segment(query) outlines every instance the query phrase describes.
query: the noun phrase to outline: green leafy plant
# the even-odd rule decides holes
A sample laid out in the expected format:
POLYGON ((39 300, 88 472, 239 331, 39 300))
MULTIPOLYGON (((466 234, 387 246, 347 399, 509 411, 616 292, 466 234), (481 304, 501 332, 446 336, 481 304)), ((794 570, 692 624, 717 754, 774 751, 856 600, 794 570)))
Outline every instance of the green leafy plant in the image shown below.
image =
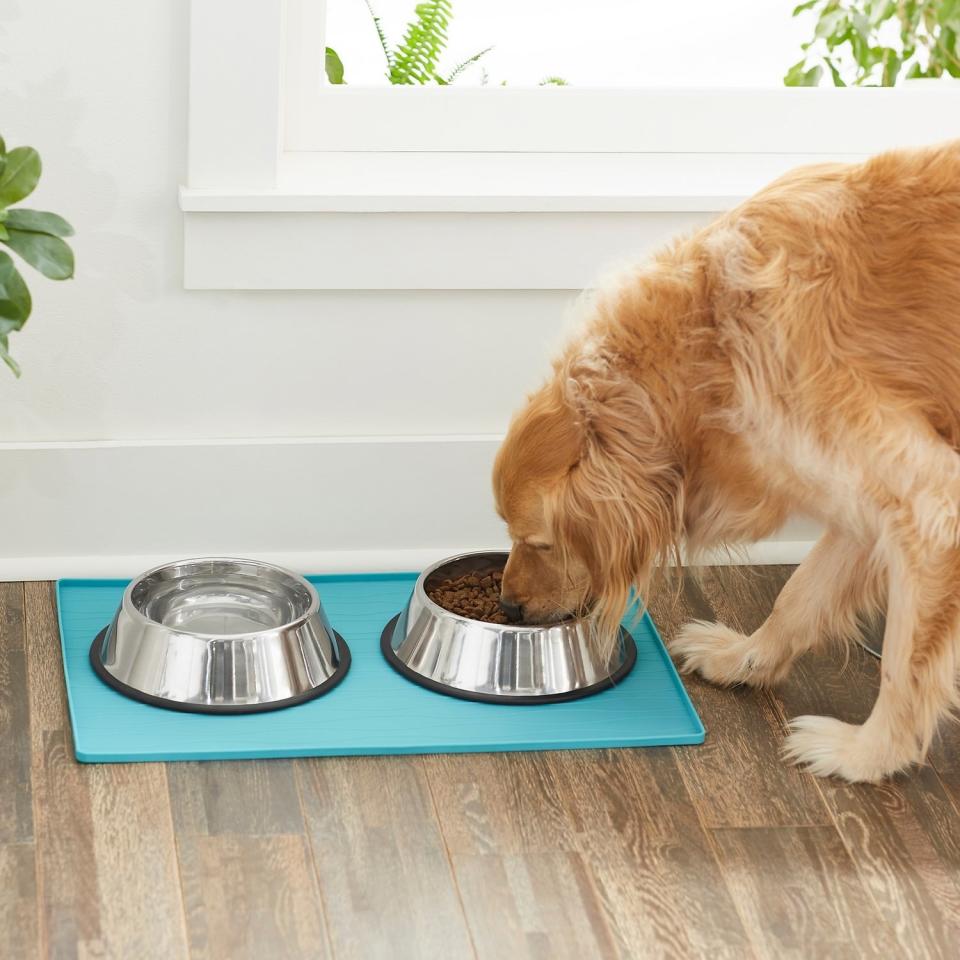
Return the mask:
MULTIPOLYGON (((393 85, 437 84, 446 85, 454 82, 467 68, 481 60, 493 47, 483 49, 445 72, 440 71, 439 60, 448 43, 447 31, 453 14, 452 0, 427 0, 415 6, 413 19, 407 24, 402 41, 392 47, 387 38, 380 19, 369 0, 365 0, 385 57, 387 78, 393 85)), ((345 84, 343 64, 336 51, 328 47, 325 53, 325 65, 328 81, 332 84, 345 84)))
MULTIPOLYGON (((439 62, 448 42, 447 31, 453 15, 452 0, 426 0, 415 6, 413 19, 406 25, 402 42, 391 47, 380 19, 370 0, 365 0, 386 61, 386 77, 392 85, 452 84, 469 68, 476 64, 492 50, 492 46, 483 49, 445 71, 440 69, 439 62)), ((334 48, 326 47, 325 52, 325 71, 329 84, 340 85, 346 83, 344 65, 334 48)), ((547 77, 540 85, 566 85, 566 81, 559 77, 547 77)))
POLYGON ((945 74, 960 78, 960 55, 957 42, 960 31, 960 0, 806 0, 792 11, 794 17, 811 12, 816 18, 813 38, 800 46, 805 56, 787 71, 783 82, 788 86, 817 86, 827 69, 835 86, 892 86, 901 78, 939 77, 945 74), (885 44, 881 34, 897 31, 899 42, 892 46, 885 44))
MULTIPOLYGON (((38 152, 30 147, 18 147, 8 151, 0 136, 0 242, 49 279, 63 280, 74 276, 74 258, 72 250, 62 238, 72 235, 74 231, 68 222, 56 214, 13 206, 33 192, 41 176, 41 161, 38 152)), ((29 290, 12 257, 5 250, 0 250, 0 357, 16 375, 20 376, 20 369, 9 353, 9 333, 22 329, 31 312, 32 302, 29 290)))

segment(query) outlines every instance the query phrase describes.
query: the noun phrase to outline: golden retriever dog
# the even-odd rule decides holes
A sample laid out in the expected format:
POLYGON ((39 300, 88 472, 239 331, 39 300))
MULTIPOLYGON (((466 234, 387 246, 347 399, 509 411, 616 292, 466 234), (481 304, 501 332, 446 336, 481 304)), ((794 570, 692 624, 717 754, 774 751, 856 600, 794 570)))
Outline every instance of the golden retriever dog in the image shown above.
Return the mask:
POLYGON ((763 539, 795 512, 819 519, 827 531, 785 586, 766 622, 749 637, 714 623, 692 622, 670 644, 681 665, 719 684, 772 685, 785 676, 796 658, 832 637, 845 641, 857 633, 859 617, 886 610, 881 689, 868 719, 861 727, 815 715, 794 719, 784 754, 817 774, 872 782, 923 760, 942 716, 956 706, 960 626, 960 141, 929 149, 890 152, 856 165, 816 165, 787 174, 714 223, 604 285, 587 300, 585 324, 554 366, 553 375, 514 418, 494 468, 495 496, 513 543, 503 582, 504 602, 530 621, 547 621, 590 606, 605 638, 613 638, 632 588, 645 596, 654 570, 680 554, 763 539))

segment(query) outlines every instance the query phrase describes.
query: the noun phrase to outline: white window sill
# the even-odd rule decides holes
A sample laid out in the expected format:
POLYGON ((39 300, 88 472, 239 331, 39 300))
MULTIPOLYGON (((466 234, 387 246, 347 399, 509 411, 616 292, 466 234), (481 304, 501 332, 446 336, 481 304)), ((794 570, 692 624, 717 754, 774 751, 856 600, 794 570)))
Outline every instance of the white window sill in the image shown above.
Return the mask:
POLYGON ((184 212, 334 212, 357 213, 460 212, 501 213, 726 211, 769 181, 798 165, 826 160, 855 160, 857 155, 757 153, 674 153, 618 154, 342 152, 288 153, 280 159, 277 189, 266 191, 218 190, 182 187, 179 204, 184 212))
POLYGON ((738 153, 559 154, 475 153, 328 153, 287 154, 280 161, 277 189, 267 190, 181 188, 180 205, 185 215, 185 286, 189 289, 579 289, 612 261, 646 254, 679 232, 698 227, 736 204, 785 171, 803 163, 857 159, 853 155, 738 153))

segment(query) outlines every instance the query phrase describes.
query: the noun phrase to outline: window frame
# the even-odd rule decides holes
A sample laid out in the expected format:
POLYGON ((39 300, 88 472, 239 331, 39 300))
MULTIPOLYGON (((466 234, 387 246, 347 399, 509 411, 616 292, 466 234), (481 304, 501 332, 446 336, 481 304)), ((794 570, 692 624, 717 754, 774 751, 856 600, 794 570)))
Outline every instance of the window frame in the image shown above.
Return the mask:
POLYGON ((921 80, 895 89, 772 88, 764 89, 389 88, 331 88, 322 84, 326 0, 191 0, 187 177, 179 198, 185 217, 185 283, 189 288, 270 289, 578 288, 590 279, 592 260, 578 252, 576 232, 586 224, 600 263, 630 234, 623 217, 632 216, 640 236, 655 213, 699 215, 704 222, 785 170, 803 162, 856 159, 892 146, 919 144, 960 136, 960 85, 921 80), (433 268, 427 216, 448 244, 454 216, 464 239, 463 257, 475 262, 446 283, 450 258, 441 255, 433 268), (277 249, 254 271, 248 266, 257 249, 246 228, 260 229, 277 249), (348 243, 375 251, 360 272, 348 243), (490 263, 491 248, 511 250, 510 267, 490 263), (414 233, 421 245, 415 253, 397 254, 414 233))

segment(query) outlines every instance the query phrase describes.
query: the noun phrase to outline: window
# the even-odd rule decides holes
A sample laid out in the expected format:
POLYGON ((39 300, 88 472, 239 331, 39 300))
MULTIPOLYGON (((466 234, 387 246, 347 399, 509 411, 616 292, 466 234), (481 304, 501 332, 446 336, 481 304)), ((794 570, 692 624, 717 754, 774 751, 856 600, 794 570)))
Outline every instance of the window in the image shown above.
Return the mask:
MULTIPOLYGON (((795 61, 802 42, 808 38, 809 25, 791 15, 795 0, 688 0, 682 4, 653 0, 591 0, 582 3, 551 0, 451 0, 446 42, 438 63, 440 77, 449 79, 451 71, 463 64, 454 81, 457 86, 534 87, 554 79, 578 88, 747 87, 780 86, 787 66, 795 61)), ((377 16, 391 50, 399 46, 418 0, 369 0, 326 0, 325 42, 338 53, 346 69, 345 80, 349 86, 382 86, 387 83, 384 57, 373 16, 377 16)))
MULTIPOLYGON (((926 143, 960 135, 960 86, 924 81, 894 89, 785 88, 781 80, 812 24, 795 21, 782 0, 692 0, 684 5, 648 0, 603 0, 561 4, 538 0, 456 0, 449 32, 449 62, 495 45, 453 85, 392 86, 381 80, 382 54, 364 0, 191 0, 189 179, 184 189, 186 285, 224 288, 577 288, 614 256, 641 254, 677 231, 706 222, 787 169, 805 161, 859 158, 890 146, 926 143), (327 83, 324 51, 333 45, 345 66, 346 85, 327 83), (537 86, 545 75, 561 76, 569 85, 537 86)), ((379 0, 391 42, 400 37, 414 0, 379 0)))

